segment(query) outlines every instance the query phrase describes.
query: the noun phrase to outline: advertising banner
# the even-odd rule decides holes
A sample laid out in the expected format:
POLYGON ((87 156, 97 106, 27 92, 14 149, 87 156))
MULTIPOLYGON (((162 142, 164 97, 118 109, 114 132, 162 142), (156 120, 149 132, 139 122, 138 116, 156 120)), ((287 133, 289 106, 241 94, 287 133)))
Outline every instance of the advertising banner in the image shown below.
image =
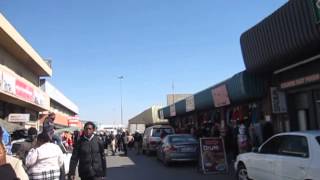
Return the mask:
POLYGON ((225 106, 230 104, 229 94, 228 96, 228 94, 226 85, 225 84, 220 86, 219 86, 213 89, 212 90, 212 95, 215 107, 220 107, 225 106))
POLYGON ((13 76, 7 73, 3 72, 3 82, 1 86, 1 88, 2 90, 12 94, 15 94, 16 92, 15 86, 16 84, 16 78, 13 76))
POLYGON ((186 112, 189 112, 195 110, 195 107, 194 96, 190 96, 186 98, 186 112))
POLYGON ((287 111, 286 97, 284 92, 279 90, 277 87, 272 87, 270 88, 271 92, 271 97, 272 107, 273 113, 277 114, 280 113, 286 113, 287 111))
POLYGON ((170 116, 176 116, 175 104, 171 105, 170 106, 170 116))
POLYGON ((317 23, 319 23, 320 21, 320 0, 312 0, 312 2, 314 10, 315 15, 316 19, 315 17, 317 23))
POLYGON ((224 145, 223 139, 218 137, 214 137, 210 138, 200 138, 201 160, 202 170, 204 174, 215 173, 225 173, 228 171, 228 167, 224 145))
POLYGON ((33 94, 34 94, 33 92, 33 88, 25 83, 18 79, 17 78, 15 84, 16 92, 16 96, 17 96, 25 100, 32 102, 34 101, 33 94))
POLYGON ((17 122, 15 123, 20 122, 18 123, 23 122, 28 122, 30 119, 30 114, 20 114, 13 113, 9 114, 8 122, 17 122))

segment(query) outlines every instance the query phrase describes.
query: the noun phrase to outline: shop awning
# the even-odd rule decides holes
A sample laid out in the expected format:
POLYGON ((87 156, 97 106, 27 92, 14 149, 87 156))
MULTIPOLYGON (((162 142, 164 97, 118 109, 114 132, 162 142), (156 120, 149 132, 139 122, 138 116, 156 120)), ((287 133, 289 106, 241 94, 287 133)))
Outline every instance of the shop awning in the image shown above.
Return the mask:
POLYGON ((1 119, 0 120, 0 126, 5 128, 9 133, 11 133, 17 130, 24 129, 25 129, 24 127, 16 123, 11 123, 5 120, 1 119))
POLYGON ((248 30, 241 35, 241 47, 245 65, 247 71, 259 73, 262 72, 271 72, 301 61, 319 54, 320 50, 320 30, 319 26, 320 18, 320 9, 318 6, 319 1, 309 0, 291 0, 253 27, 248 30))
MULTIPOLYGON (((261 98, 265 95, 267 88, 267 80, 263 77, 251 74, 245 71, 244 71, 234 75, 234 76, 222 82, 208 88, 195 94, 194 95, 195 111, 200 111, 210 109, 218 108, 224 106, 234 105, 253 100, 261 98), (218 102, 215 102, 213 95, 216 89, 221 87, 227 91, 227 96, 228 102, 224 105, 217 107, 218 102)), ((175 103, 176 116, 187 114, 186 109, 186 101, 185 99, 175 103)), ((170 113, 170 106, 167 106, 159 110, 163 112, 164 118, 169 118, 173 117, 170 113)))

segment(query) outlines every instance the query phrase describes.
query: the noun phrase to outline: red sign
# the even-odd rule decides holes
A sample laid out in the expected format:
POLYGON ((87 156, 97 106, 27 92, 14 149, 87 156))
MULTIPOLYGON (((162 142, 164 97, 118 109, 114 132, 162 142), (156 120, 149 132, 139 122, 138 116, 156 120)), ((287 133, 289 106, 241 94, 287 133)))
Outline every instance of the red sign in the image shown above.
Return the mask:
POLYGON ((16 96, 17 96, 25 100, 29 101, 33 101, 33 97, 34 93, 33 92, 33 88, 25 83, 17 79, 16 82, 16 86, 15 88, 16 92, 16 96))
POLYGON ((200 138, 201 158, 202 171, 206 174, 209 173, 223 173, 228 171, 228 167, 224 145, 222 138, 200 138))

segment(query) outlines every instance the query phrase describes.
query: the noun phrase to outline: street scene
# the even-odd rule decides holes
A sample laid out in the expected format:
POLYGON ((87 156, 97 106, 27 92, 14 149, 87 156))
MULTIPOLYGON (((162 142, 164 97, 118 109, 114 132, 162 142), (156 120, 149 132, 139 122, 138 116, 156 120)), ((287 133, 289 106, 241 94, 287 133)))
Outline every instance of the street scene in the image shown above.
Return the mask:
POLYGON ((134 0, 75 1, 45 1, 30 0, 26 1, 0 1, 0 180, 165 180, 320 180, 320 0, 239 1, 232 3, 225 1, 164 0, 160 1, 134 0))

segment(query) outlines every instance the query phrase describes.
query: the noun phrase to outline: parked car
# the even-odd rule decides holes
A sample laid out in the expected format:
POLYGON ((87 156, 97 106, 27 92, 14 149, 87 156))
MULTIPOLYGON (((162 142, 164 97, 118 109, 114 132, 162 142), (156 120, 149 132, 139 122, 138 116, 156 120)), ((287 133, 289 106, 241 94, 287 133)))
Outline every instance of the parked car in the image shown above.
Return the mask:
POLYGON ((171 126, 167 125, 157 125, 149 127, 145 130, 143 137, 142 152, 148 154, 146 155, 150 155, 152 152, 156 152, 158 146, 161 140, 161 136, 166 135, 174 134, 174 130, 171 126))
POLYGON ((199 156, 199 142, 192 135, 188 134, 172 134, 174 135, 169 135, 164 138, 161 142, 157 150, 157 158, 162 161, 165 165, 169 165, 170 162, 179 161, 197 161, 199 156))
POLYGON ((248 179, 269 180, 288 180, 319 179, 320 177, 320 131, 306 131, 304 132, 291 132, 278 134, 270 138, 257 149, 254 152, 242 154, 238 156, 235 164, 235 168, 237 173, 237 178, 240 180, 248 179))

